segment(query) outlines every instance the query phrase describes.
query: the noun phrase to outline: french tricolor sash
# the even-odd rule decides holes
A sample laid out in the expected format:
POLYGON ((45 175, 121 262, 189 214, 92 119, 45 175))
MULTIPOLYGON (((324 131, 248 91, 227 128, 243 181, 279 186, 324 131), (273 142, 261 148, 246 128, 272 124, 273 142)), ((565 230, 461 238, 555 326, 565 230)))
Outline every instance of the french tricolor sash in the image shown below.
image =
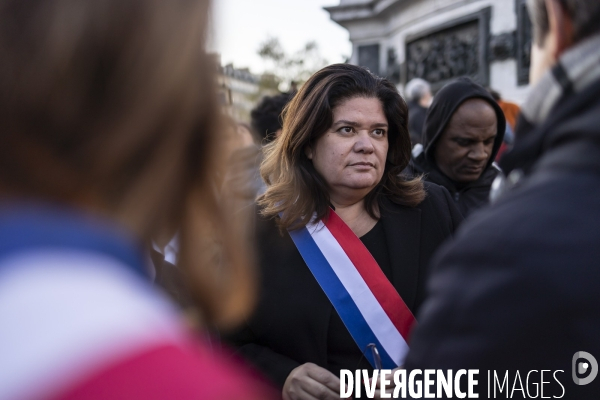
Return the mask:
POLYGON ((417 322, 411 312, 363 243, 334 211, 330 210, 329 217, 315 223, 311 222, 303 228, 288 232, 307 265, 336 310, 358 346, 374 368, 376 364, 371 351, 366 351, 371 343, 376 345, 380 355, 382 368, 391 369, 401 366, 408 351, 408 336, 417 322))

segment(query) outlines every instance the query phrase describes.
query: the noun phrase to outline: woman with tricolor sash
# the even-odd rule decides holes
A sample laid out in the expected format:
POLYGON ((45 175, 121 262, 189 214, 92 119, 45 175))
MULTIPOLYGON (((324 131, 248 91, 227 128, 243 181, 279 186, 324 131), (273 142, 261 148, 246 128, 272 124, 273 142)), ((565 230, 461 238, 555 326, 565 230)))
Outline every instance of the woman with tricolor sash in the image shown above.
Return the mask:
POLYGON ((356 66, 338 63, 322 69, 306 82, 283 113, 283 132, 275 142, 267 146, 261 172, 268 188, 259 201, 259 213, 256 223, 256 245, 261 283, 257 308, 245 326, 227 337, 244 356, 281 388, 284 399, 339 399, 339 370, 346 369, 396 368, 402 365, 418 310, 425 297, 428 261, 441 243, 452 235, 461 218, 446 189, 400 174, 410 160, 411 143, 407 128, 407 106, 392 83, 356 66))

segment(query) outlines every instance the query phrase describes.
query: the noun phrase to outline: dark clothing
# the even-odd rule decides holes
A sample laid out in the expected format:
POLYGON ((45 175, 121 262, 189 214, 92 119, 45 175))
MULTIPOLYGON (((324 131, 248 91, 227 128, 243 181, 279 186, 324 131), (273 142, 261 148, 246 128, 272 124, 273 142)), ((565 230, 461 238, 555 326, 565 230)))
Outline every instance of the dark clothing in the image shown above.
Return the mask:
MULTIPOLYGON (((259 217, 257 221, 257 252, 261 275, 259 301, 254 314, 243 329, 228 336, 228 340, 240 349, 241 354, 261 370, 275 383, 281 387, 292 370, 304 363, 311 362, 328 369, 339 376, 339 368, 355 369, 360 361, 360 350, 354 352, 346 365, 342 366, 334 360, 334 365, 330 364, 331 354, 327 344, 332 334, 339 337, 342 333, 331 333, 337 323, 331 321, 335 310, 302 258, 288 233, 281 235, 274 221, 259 217)), ((446 190, 436 185, 426 184, 427 197, 419 206, 412 208, 398 205, 384 198, 380 201, 381 225, 385 234, 385 242, 391 268, 391 282, 413 313, 417 312, 424 299, 424 287, 427 275, 427 265, 432 254, 445 239, 451 236, 461 217, 446 190)))
MULTIPOLYGON (((575 386, 572 377, 572 358, 576 352, 585 351, 600 359, 600 269, 597 264, 600 257, 600 92, 599 37, 567 52, 556 66, 533 90, 521 116, 532 118, 519 124, 515 149, 506 156, 504 166, 513 181, 522 176, 517 186, 501 197, 492 207, 475 215, 461 227, 456 240, 441 251, 432 266, 433 272, 428 290, 429 298, 423 306, 419 325, 414 332, 406 367, 442 369, 477 368, 484 370, 511 371, 510 388, 517 370, 524 374, 531 370, 563 370, 555 375, 564 387, 564 399, 600 399, 600 378, 585 386, 575 386)), ((544 396, 561 397, 563 390, 547 372, 544 396)), ((480 394, 486 394, 486 375, 481 375, 480 394)))
POLYGON ((461 213, 465 218, 472 212, 488 204, 489 200, 490 189, 494 180, 500 171, 493 165, 485 169, 481 175, 476 181, 461 185, 449 178, 438 169, 436 165, 431 165, 422 153, 413 159, 411 165, 411 173, 416 174, 425 174, 425 179, 446 188, 450 193, 461 213))
MULTIPOLYGON (((339 370, 352 366, 352 369, 372 369, 368 361, 363 355, 361 351, 345 326, 342 320, 336 312, 331 312, 330 326, 327 339, 328 357, 327 363, 331 371, 339 375, 339 370)), ((360 239, 373 257, 377 262, 385 276, 392 282, 393 274, 385 232, 382 221, 380 219, 373 228, 367 234, 363 235, 360 239)))
POLYGON ((502 144, 506 126, 506 122, 502 110, 497 103, 485 89, 468 78, 460 78, 445 86, 437 93, 432 104, 427 113, 423 133, 423 151, 417 155, 413 155, 413 159, 409 168, 409 173, 425 174, 425 179, 445 187, 449 190, 465 217, 475 210, 487 204, 491 185, 497 174, 497 170, 492 164, 502 144), (462 186, 445 176, 438 168, 434 157, 436 143, 444 132, 453 115, 464 102, 471 99, 481 99, 489 103, 495 111, 497 118, 497 132, 491 156, 486 167, 478 180, 462 186))
POLYGON ((393 270, 389 255, 390 253, 386 239, 386 235, 383 223, 380 219, 373 228, 367 234, 363 235, 360 239, 373 257, 377 262, 385 276, 391 281, 393 278, 393 270))
POLYGON ((426 115, 428 108, 421 106, 418 102, 412 101, 408 103, 408 111, 409 115, 408 126, 411 142, 413 146, 418 143, 422 143, 422 139, 423 129, 425 121, 426 115))

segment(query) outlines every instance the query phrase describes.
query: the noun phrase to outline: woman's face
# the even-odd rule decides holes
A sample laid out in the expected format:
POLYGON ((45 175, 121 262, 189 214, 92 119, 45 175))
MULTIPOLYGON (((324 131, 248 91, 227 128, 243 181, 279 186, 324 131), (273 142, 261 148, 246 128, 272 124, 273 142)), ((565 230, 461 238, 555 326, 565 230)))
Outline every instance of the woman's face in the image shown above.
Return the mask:
POLYGON ((354 97, 343 101, 333 109, 333 124, 326 133, 317 140, 313 146, 306 149, 306 156, 312 160, 314 167, 325 180, 329 187, 329 194, 333 202, 345 202, 363 198, 379 183, 383 175, 388 149, 388 122, 379 99, 375 98, 354 97))

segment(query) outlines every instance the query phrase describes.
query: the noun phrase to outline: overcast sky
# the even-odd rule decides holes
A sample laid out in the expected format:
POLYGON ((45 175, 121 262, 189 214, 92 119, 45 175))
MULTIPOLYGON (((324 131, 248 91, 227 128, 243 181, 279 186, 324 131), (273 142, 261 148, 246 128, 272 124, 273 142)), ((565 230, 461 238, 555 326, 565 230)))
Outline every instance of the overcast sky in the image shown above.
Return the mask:
POLYGON ((340 62, 351 55, 351 47, 346 30, 329 19, 329 13, 322 9, 323 6, 339 5, 339 0, 213 0, 214 9, 213 22, 213 38, 210 45, 211 49, 220 53, 223 65, 232 62, 237 67, 248 67, 255 73, 261 72, 266 67, 256 53, 260 43, 270 36, 278 37, 285 50, 290 53, 300 50, 307 41, 317 41, 321 55, 331 63, 340 62))

